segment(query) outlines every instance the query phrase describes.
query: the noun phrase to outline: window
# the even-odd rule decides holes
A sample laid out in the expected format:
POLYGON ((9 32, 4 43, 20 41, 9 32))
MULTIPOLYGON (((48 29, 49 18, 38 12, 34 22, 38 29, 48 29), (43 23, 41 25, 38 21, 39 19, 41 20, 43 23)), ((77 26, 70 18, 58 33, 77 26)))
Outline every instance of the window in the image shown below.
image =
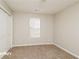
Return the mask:
POLYGON ((33 38, 39 38, 40 36, 40 19, 38 18, 31 18, 29 24, 30 22, 30 36, 33 38))

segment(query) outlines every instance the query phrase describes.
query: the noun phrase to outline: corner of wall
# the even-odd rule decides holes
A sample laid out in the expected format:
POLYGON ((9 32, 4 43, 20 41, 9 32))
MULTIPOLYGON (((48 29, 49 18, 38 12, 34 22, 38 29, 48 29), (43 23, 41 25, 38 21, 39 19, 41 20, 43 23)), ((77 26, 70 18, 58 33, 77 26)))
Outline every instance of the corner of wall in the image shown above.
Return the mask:
POLYGON ((66 49, 59 45, 54 42, 53 44, 64 51, 75 57, 79 59, 79 56, 66 49))
POLYGON ((8 15, 12 15, 13 13, 13 11, 8 5, 5 1, 1 0, 0 1, 0 9, 4 10, 4 13, 5 11, 8 15))

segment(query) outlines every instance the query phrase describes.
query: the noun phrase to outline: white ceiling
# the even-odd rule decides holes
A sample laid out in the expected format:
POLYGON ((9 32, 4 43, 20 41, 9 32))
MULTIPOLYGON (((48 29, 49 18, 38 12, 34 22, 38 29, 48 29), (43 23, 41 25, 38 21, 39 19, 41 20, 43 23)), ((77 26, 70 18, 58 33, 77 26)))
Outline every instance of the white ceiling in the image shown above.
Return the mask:
POLYGON ((53 14, 62 10, 65 8, 66 8, 71 5, 74 4, 74 3, 79 1, 79 0, 5 0, 10 7, 16 12, 22 12, 35 13, 40 13, 49 14, 53 14))

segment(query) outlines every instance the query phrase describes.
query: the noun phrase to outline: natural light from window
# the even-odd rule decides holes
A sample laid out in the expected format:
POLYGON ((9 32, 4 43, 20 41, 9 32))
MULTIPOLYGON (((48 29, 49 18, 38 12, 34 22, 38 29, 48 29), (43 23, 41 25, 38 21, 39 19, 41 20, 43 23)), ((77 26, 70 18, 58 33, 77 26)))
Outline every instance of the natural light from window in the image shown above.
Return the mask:
POLYGON ((38 18, 30 18, 29 25, 30 23, 30 37, 33 38, 40 38, 40 19, 38 18))

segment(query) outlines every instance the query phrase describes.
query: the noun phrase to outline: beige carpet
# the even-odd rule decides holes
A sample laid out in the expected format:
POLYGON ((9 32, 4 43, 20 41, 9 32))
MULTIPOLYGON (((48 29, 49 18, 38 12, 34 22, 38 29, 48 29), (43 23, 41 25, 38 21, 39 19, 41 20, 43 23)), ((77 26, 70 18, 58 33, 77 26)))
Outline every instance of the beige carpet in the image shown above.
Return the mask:
POLYGON ((3 59, 78 59, 74 57, 65 52, 57 47, 53 45, 39 45, 37 46, 30 46, 24 47, 26 46, 22 47, 18 47, 12 48, 9 52, 13 53, 12 54, 8 56, 4 56, 3 59))

